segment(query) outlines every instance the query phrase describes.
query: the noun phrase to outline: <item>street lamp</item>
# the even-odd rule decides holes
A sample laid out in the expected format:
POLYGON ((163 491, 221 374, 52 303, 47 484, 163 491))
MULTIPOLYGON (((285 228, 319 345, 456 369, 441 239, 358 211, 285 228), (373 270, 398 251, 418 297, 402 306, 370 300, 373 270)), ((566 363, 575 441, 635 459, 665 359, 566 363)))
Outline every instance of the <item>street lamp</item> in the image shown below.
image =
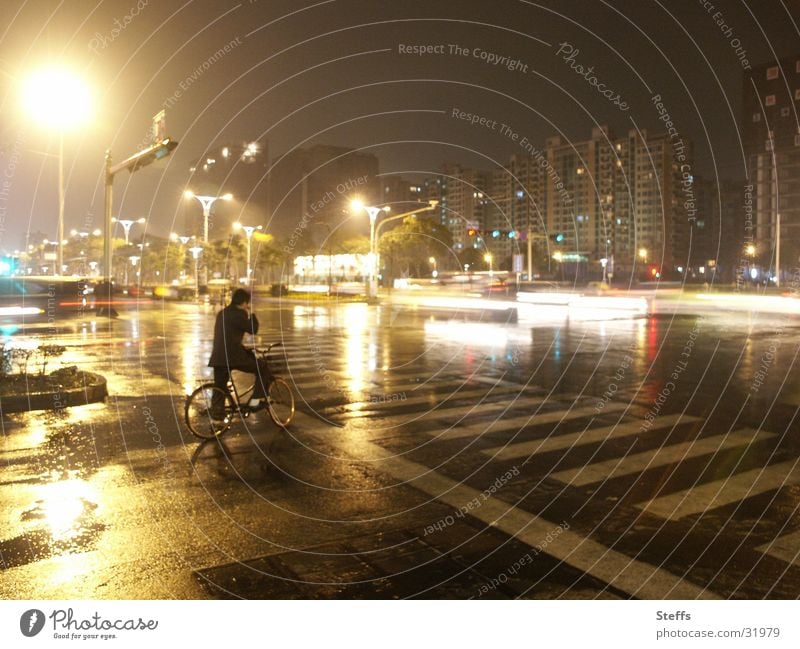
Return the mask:
POLYGON ((369 298, 375 297, 377 293, 377 262, 376 239, 376 223, 377 217, 381 211, 389 212, 391 208, 389 206, 379 207, 365 205, 361 200, 353 200, 351 203, 351 209, 356 212, 362 210, 367 211, 370 221, 370 268, 367 294, 369 298))
POLYGON ((195 263, 195 299, 199 301, 199 265, 198 261, 199 257, 203 250, 203 247, 199 246, 193 246, 188 249, 190 253, 191 253, 195 263))
POLYGON ((23 106, 27 114, 43 125, 58 131, 59 141, 58 166, 58 192, 57 255, 55 275, 61 275, 63 267, 64 207, 63 136, 66 129, 84 123, 89 117, 91 100, 87 86, 77 77, 66 70, 57 68, 40 69, 31 75, 23 84, 22 93, 23 106))
POLYGON ((193 191, 187 189, 184 193, 185 198, 194 198, 198 200, 202 206, 204 219, 203 234, 203 241, 204 245, 208 245, 208 233, 210 212, 211 208, 217 200, 231 201, 233 199, 233 195, 229 193, 219 196, 196 195, 193 191))
POLYGON ((236 221, 233 225, 235 231, 241 230, 245 231, 247 242, 247 272, 246 274, 248 287, 251 282, 251 239, 255 230, 262 230, 264 226, 246 226, 236 221))
POLYGON ((484 255, 484 261, 485 261, 489 264, 489 268, 490 276, 491 278, 493 275, 493 256, 488 253, 484 255))
POLYGON ((638 254, 645 264, 647 263, 647 259, 648 253, 647 249, 643 248, 638 249, 638 254))
POLYGON ((147 220, 143 217, 136 220, 111 218, 112 222, 116 222, 121 224, 123 228, 124 232, 125 245, 127 246, 130 245, 129 240, 129 233, 131 229, 133 224, 144 224, 147 220))
POLYGON ((171 241, 175 242, 179 242, 181 245, 181 249, 180 253, 181 257, 181 261, 178 278, 179 284, 181 279, 181 278, 185 277, 184 265, 185 263, 185 256, 186 252, 185 247, 192 238, 193 237, 187 236, 181 236, 174 232, 172 232, 169 237, 171 241))
POLYGON ((438 200, 430 200, 426 206, 390 217, 384 219, 376 225, 376 221, 378 214, 382 211, 389 212, 390 208, 386 206, 382 208, 373 207, 364 205, 360 200, 352 200, 350 208, 354 211, 366 210, 370 217, 371 228, 370 247, 372 261, 371 268, 371 275, 369 287, 369 297, 374 297, 377 293, 376 279, 378 264, 378 259, 377 242, 379 238, 380 229, 389 222, 394 221, 435 209, 438 204, 438 200))
MULTIPOLYGON (((137 264, 141 257, 139 256, 133 255, 129 257, 130 263, 131 261, 131 266, 135 268, 137 264)), ((125 269, 125 282, 126 288, 128 285, 128 269, 126 264, 125 269)), ((138 277, 138 272, 137 275, 138 277)))

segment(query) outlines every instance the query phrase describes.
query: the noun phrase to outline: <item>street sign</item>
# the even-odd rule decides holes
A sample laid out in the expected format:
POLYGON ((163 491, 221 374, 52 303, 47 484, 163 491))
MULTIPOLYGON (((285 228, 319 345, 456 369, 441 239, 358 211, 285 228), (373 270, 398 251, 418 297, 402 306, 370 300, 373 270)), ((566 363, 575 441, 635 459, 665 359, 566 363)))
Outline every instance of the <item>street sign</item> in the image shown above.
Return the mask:
POLYGON ((521 254, 513 254, 513 272, 518 273, 523 272, 524 256, 521 254))

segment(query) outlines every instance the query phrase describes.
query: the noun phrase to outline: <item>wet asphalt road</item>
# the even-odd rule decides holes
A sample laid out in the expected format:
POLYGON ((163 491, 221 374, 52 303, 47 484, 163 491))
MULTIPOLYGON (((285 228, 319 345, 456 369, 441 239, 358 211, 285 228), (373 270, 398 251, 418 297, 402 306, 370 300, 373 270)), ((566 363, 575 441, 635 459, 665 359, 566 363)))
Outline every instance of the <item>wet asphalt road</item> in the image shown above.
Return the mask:
MULTIPOLYGON (((4 598, 406 597, 683 598, 800 597, 800 427, 798 423, 800 320, 791 317, 708 310, 649 318, 578 322, 549 317, 515 324, 486 321, 486 313, 427 311, 404 305, 278 303, 266 300, 256 303, 264 342, 283 340, 289 356, 281 374, 293 383, 300 410, 289 431, 280 431, 262 413, 236 425, 220 442, 197 443, 182 421, 185 394, 211 375, 207 367, 215 308, 190 304, 130 303, 116 321, 86 319, 64 323, 56 338, 69 348, 62 361, 106 376, 110 394, 107 403, 3 416, 0 545, 0 595, 4 598)), ((24 334, 44 338, 45 328, 24 334)))

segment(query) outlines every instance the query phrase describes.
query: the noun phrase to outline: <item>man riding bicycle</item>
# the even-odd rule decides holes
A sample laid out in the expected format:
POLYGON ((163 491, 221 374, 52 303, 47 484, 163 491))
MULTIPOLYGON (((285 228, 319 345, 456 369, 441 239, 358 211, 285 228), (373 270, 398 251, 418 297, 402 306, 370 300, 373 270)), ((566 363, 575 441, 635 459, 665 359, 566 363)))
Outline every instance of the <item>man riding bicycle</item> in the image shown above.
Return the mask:
MULTIPOLYGON (((221 310, 216 317, 212 350, 208 365, 214 369, 214 384, 226 392, 231 370, 235 370, 257 375, 253 394, 248 405, 251 411, 257 411, 265 408, 266 388, 273 380, 265 359, 257 359, 253 351, 245 348, 241 343, 245 332, 254 335, 258 332, 259 324, 256 315, 251 313, 251 293, 239 287, 233 292, 230 304, 221 310)), ((223 408, 223 403, 213 403, 212 409, 223 408)))

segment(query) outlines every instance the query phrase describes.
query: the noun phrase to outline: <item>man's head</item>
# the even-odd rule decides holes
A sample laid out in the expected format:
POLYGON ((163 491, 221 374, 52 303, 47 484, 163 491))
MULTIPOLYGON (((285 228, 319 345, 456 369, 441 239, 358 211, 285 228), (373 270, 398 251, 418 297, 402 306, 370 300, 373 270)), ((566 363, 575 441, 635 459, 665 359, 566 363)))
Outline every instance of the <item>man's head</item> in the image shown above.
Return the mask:
POLYGON ((250 292, 246 290, 241 288, 237 288, 233 293, 231 299, 231 303, 232 305, 240 308, 246 305, 249 305, 251 301, 251 296, 250 292))

